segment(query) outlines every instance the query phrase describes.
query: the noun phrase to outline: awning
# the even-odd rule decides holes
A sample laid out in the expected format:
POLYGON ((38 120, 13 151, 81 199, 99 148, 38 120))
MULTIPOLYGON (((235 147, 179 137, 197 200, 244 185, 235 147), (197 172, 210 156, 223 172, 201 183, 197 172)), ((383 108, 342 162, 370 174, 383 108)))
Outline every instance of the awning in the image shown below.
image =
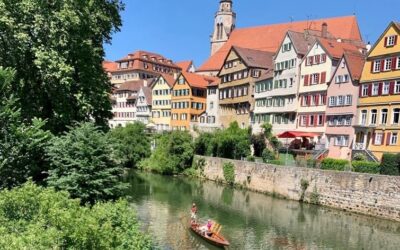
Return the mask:
POLYGON ((314 137, 322 135, 319 133, 306 132, 294 131, 287 131, 283 133, 278 135, 277 137, 280 138, 289 138, 306 137, 314 137))

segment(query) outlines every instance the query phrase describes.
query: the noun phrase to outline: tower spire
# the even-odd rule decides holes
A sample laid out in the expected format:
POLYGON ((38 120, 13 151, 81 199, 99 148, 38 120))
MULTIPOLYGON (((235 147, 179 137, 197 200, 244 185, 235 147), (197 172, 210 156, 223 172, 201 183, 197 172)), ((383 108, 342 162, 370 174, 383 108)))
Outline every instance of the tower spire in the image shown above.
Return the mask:
POLYGON ((219 8, 215 15, 214 30, 211 36, 211 55, 218 51, 228 40, 231 33, 235 27, 236 18, 236 14, 233 10, 233 0, 220 0, 219 8))

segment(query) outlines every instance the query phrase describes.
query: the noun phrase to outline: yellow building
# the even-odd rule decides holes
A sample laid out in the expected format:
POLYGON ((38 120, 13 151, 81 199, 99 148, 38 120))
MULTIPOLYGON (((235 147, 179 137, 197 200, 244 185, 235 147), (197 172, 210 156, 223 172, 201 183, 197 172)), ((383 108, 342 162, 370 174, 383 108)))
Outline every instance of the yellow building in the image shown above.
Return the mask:
POLYGON ((171 130, 171 93, 173 84, 175 80, 173 76, 168 74, 163 74, 158 77, 152 85, 152 118, 151 122, 156 126, 157 131, 167 131, 171 130))
POLYGON ((194 73, 182 72, 178 77, 173 86, 171 99, 172 103, 171 116, 171 126, 173 130, 190 130, 191 126, 194 126, 198 124, 200 115, 206 110, 206 98, 207 94, 206 91, 208 85, 217 80, 217 78, 199 75, 194 73))
POLYGON ((356 127, 356 138, 355 149, 362 150, 369 149, 379 160, 385 152, 392 153, 396 153, 400 152, 400 114, 400 45, 398 41, 400 33, 400 23, 391 22, 387 28, 370 51, 364 67, 360 83, 359 101, 358 108, 358 124, 356 127))

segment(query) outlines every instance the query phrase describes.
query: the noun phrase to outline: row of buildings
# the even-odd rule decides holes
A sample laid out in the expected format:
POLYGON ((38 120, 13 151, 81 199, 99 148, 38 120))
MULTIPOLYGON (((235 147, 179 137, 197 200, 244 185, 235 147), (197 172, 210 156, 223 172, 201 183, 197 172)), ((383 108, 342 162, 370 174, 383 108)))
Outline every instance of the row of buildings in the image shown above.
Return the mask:
POLYGON ((384 152, 400 152, 399 132, 400 126, 400 47, 397 40, 400 33, 400 24, 392 22, 373 46, 363 42, 356 18, 352 16, 295 22, 237 29, 235 25, 236 16, 231 0, 221 0, 215 19, 214 31, 211 37, 211 57, 202 65, 197 70, 191 61, 176 63, 160 55, 142 51, 135 52, 115 62, 104 61, 104 66, 115 88, 112 97, 114 117, 110 122, 110 126, 124 126, 127 122, 140 121, 159 131, 170 130, 191 130, 195 128, 206 131, 228 127, 231 122, 236 121, 243 127, 251 126, 256 134, 260 132, 262 123, 271 123, 275 134, 281 134, 288 131, 312 135, 316 144, 329 157, 349 159, 357 153, 363 153, 371 159, 380 159, 384 152))

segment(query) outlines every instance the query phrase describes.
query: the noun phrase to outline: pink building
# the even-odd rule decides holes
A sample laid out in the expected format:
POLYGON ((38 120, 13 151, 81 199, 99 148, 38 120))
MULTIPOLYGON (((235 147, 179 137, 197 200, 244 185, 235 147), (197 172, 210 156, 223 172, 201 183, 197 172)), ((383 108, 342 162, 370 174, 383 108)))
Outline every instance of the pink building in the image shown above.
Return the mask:
POLYGON ((357 106, 359 90, 358 86, 365 60, 365 56, 354 51, 346 51, 340 61, 328 85, 327 96, 327 103, 326 114, 327 120, 326 135, 327 137, 329 150, 328 157, 342 159, 346 159, 350 160, 352 156, 352 147, 353 149, 355 131, 353 125, 356 125, 357 106))

